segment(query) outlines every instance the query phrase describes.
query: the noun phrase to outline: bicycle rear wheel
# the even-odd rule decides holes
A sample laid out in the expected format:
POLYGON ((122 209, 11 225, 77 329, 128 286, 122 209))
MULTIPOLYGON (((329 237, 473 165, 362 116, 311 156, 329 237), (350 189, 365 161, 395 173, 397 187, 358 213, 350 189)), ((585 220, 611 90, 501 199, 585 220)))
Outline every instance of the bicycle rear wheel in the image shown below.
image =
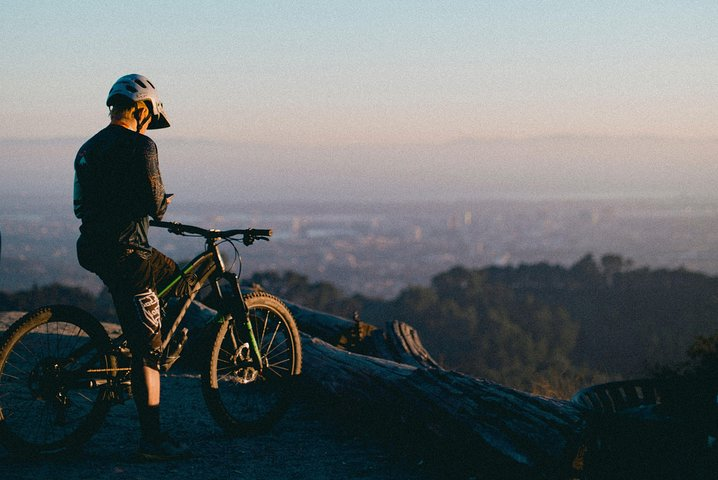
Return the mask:
POLYGON ((231 319, 217 326, 209 353, 209 359, 202 377, 203 393, 210 412, 217 423, 229 434, 249 434, 262 432, 271 427, 286 410, 295 378, 301 371, 301 346, 298 332, 293 317, 284 304, 277 298, 262 292, 245 295, 253 332, 261 353, 263 368, 259 369, 251 360, 249 342, 237 321, 231 319))
POLYGON ((88 313, 75 307, 55 305, 41 308, 27 314, 11 326, 0 339, 0 443, 14 453, 26 455, 55 452, 80 445, 99 429, 111 404, 106 385, 116 373, 116 357, 110 354, 111 342, 103 326, 88 313))

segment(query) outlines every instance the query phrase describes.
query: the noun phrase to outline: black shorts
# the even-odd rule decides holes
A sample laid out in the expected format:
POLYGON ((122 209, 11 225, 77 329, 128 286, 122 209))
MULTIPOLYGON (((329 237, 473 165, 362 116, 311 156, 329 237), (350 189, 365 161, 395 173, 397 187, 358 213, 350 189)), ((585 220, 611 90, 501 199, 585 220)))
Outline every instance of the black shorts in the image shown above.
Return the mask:
POLYGON ((97 274, 109 289, 123 332, 127 339, 134 359, 141 358, 146 366, 158 368, 161 349, 160 310, 156 295, 159 289, 180 274, 180 270, 174 261, 154 248, 150 252, 134 249, 126 249, 118 254, 90 249, 78 242, 78 258, 83 267, 97 274))

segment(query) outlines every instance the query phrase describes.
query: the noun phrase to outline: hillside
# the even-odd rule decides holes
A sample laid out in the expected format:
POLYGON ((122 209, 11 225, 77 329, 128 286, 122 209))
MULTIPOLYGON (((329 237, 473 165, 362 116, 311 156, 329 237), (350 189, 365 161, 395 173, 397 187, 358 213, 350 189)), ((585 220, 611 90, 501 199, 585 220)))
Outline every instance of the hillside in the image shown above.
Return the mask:
POLYGON ((356 311, 364 321, 378 326, 391 319, 409 323, 419 331, 428 350, 446 367, 517 388, 567 398, 581 387, 610 380, 650 375, 658 366, 675 365, 689 360, 686 354, 699 337, 714 335, 718 329, 718 277, 683 270, 656 270, 640 267, 617 255, 606 255, 597 261, 591 254, 568 267, 543 263, 473 269, 458 266, 433 277, 430 285, 405 288, 395 299, 385 301, 358 296, 346 297, 331 284, 310 282, 306 277, 289 272, 280 275, 272 272, 253 275, 251 281, 290 300, 347 317, 356 311))

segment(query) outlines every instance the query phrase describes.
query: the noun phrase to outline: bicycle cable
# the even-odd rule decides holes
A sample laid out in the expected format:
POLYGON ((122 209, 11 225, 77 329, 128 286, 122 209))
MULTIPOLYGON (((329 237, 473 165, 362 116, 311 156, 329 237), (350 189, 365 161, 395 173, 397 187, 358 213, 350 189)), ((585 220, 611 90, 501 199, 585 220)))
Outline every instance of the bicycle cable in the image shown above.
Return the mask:
POLYGON ((234 258, 231 263, 227 271, 232 271, 237 264, 237 277, 240 278, 242 270, 242 259, 237 246, 235 242, 240 240, 230 237, 225 239, 219 243, 229 243, 234 251, 234 258))

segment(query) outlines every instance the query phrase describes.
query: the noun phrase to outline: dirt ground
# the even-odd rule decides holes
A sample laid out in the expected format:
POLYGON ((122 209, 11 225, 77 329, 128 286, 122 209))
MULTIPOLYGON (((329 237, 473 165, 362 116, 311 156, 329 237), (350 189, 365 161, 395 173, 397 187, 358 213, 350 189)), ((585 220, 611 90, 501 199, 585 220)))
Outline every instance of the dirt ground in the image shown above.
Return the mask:
MULTIPOLYGON (((164 427, 177 438, 190 444, 194 453, 191 458, 176 462, 140 462, 135 457, 138 439, 137 415, 132 401, 112 408, 103 427, 88 443, 80 454, 36 458, 30 461, 15 458, 0 446, 0 476, 3 480, 28 479, 36 480, 73 479, 153 480, 162 479, 184 480, 237 478, 248 479, 364 479, 368 480, 391 479, 421 480, 433 477, 425 467, 422 459, 416 456, 406 457, 386 443, 364 432, 351 432, 349 428, 323 417, 324 408, 307 398, 299 399, 269 434, 245 438, 230 438, 224 435, 211 417, 204 404, 198 374, 177 370, 163 377, 162 420, 164 427)), ((0 333, 19 315, 0 312, 0 333)))

